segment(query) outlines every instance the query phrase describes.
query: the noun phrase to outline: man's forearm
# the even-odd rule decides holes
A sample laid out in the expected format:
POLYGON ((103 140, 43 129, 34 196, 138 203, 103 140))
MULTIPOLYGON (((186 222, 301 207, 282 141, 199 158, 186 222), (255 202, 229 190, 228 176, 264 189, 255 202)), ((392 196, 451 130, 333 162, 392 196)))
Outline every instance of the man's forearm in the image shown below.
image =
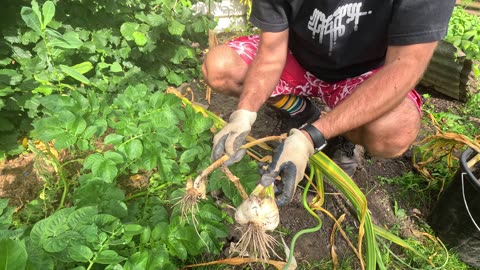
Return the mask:
POLYGON ((422 75, 430 59, 436 44, 430 43, 428 44, 412 45, 418 47, 402 48, 394 48, 392 53, 387 54, 387 59, 384 67, 359 86, 353 94, 343 101, 329 113, 314 123, 314 124, 323 134, 328 139, 364 125, 374 120, 383 115, 397 106, 403 101, 407 94, 416 84, 422 75))
POLYGON ((250 65, 244 82, 242 94, 241 94, 238 105, 238 109, 245 109, 251 111, 257 112, 269 97, 277 85, 284 67, 288 50, 288 31, 277 33, 262 33, 259 47, 256 56, 250 65))

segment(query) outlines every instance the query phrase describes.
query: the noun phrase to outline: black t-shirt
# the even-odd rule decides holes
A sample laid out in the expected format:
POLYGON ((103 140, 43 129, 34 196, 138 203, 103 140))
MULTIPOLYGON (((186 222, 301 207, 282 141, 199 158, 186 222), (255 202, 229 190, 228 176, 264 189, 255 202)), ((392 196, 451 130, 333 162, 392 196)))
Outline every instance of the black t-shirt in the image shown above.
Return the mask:
POLYGON ((443 39, 447 31, 448 23, 456 0, 280 0, 253 0, 250 21, 263 31, 278 32, 289 29, 289 48, 303 67, 320 79, 332 82, 359 75, 383 65, 388 45, 406 45, 436 41, 443 39))

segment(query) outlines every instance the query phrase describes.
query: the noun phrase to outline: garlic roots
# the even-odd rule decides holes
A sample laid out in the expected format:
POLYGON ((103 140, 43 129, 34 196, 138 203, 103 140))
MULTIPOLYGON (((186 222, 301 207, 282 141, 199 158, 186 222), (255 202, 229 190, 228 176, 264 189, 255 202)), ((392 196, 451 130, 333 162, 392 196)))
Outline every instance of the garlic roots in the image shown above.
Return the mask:
POLYGON ((240 253, 240 256, 249 256, 254 258, 258 258, 264 261, 268 260, 271 252, 278 257, 274 250, 275 247, 278 243, 276 239, 267 233, 267 231, 272 231, 276 229, 279 224, 279 211, 273 196, 273 186, 265 188, 263 186, 259 185, 246 200, 244 200, 235 213, 235 221, 240 225, 238 229, 242 231, 242 236, 236 246, 240 253))

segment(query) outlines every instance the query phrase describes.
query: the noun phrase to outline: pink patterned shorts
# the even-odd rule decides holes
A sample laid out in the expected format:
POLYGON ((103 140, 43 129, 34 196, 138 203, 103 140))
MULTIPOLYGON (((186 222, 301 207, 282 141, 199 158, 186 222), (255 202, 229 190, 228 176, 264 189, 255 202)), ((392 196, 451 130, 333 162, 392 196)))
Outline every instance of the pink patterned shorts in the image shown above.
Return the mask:
MULTIPOLYGON (((358 86, 379 70, 377 69, 367 72, 358 76, 333 83, 328 83, 317 78, 312 74, 304 69, 297 61, 289 50, 285 67, 282 74, 279 82, 271 96, 286 95, 295 95, 321 98, 328 107, 333 108, 346 97, 350 95, 358 86)), ((259 41, 259 36, 254 35, 239 37, 229 41, 226 45, 236 51, 243 60, 248 64, 250 64, 257 52, 259 41)), ((420 113, 422 103, 419 94, 413 89, 408 93, 408 97, 415 104, 420 113)))

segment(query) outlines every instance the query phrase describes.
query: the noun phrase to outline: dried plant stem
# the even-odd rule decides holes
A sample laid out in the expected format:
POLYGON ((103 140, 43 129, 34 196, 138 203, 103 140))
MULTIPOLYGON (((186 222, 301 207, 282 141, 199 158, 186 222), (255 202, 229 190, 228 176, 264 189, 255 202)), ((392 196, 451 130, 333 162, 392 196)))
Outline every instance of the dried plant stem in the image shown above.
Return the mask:
POLYGON ((234 175, 227 166, 222 166, 222 170, 229 179, 235 186, 239 192, 243 200, 247 199, 248 197, 248 195, 245 190, 241 183, 240 184, 239 178, 234 175))
POLYGON ((228 155, 224 155, 215 161, 200 173, 195 179, 193 186, 195 188, 198 186, 201 181, 205 181, 208 175, 210 174, 216 169, 223 165, 230 157, 228 155))
POLYGON ((471 159, 467 162, 467 166, 473 170, 473 166, 478 162, 480 161, 480 153, 479 153, 476 155, 471 159))
POLYGON ((282 133, 284 134, 273 136, 269 136, 259 139, 254 140, 243 145, 241 148, 243 148, 247 149, 260 144, 271 141, 281 141, 287 138, 288 134, 286 133, 282 133))

